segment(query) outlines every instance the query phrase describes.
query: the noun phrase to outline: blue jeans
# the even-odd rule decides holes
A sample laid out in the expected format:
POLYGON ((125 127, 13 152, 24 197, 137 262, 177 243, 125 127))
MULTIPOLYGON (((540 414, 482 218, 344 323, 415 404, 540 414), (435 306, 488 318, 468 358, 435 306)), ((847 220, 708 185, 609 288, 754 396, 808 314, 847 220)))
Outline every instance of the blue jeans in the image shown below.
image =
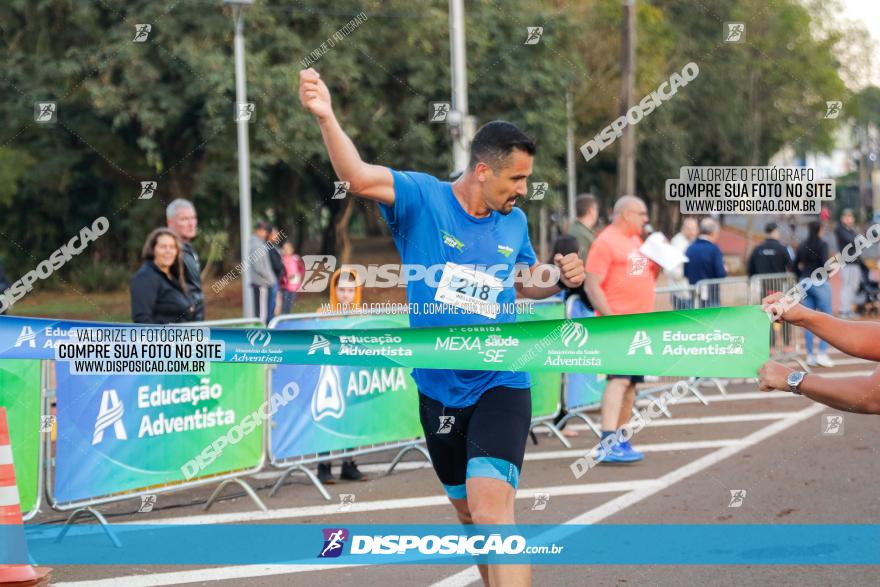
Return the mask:
POLYGON ((277 301, 277 297, 279 290, 279 284, 276 282, 275 284, 269 287, 268 310, 268 315, 267 324, 275 316, 275 312, 277 301))
POLYGON ((282 290, 282 303, 281 314, 284 315, 290 313, 294 305, 297 294, 297 292, 293 292, 286 290, 282 290))
MULTIPOLYGON (((806 296, 802 302, 805 307, 827 314, 832 314, 832 292, 829 282, 821 285, 814 285, 806 292, 806 296)), ((814 335, 808 330, 804 328, 807 356, 813 355, 813 347, 814 335)), ((819 352, 822 353, 826 352, 829 345, 826 341, 819 339, 819 352)))

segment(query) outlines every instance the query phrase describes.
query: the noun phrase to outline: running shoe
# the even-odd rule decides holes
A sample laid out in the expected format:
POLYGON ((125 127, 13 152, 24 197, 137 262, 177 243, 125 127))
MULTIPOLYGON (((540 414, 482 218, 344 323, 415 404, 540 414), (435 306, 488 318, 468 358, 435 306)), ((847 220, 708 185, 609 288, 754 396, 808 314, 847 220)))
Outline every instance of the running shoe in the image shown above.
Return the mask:
POLYGON ((624 449, 621 444, 614 444, 607 453, 601 448, 595 460, 600 464, 626 464, 641 461, 645 456, 641 453, 635 451, 630 447, 628 451, 624 449))
POLYGON ((831 368, 835 366, 834 361, 829 357, 827 353, 819 353, 816 357, 816 362, 819 366, 827 368, 831 368))
POLYGON ((817 366, 816 358, 812 355, 808 355, 806 359, 806 362, 807 366, 813 367, 817 366))

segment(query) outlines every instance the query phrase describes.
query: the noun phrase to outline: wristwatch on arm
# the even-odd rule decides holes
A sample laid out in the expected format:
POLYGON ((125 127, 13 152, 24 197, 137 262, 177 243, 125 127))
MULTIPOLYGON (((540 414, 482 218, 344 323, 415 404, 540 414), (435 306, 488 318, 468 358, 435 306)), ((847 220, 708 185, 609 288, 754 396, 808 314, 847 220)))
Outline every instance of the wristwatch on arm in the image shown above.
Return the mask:
POLYGON ((802 392, 798 388, 804 379, 807 373, 803 371, 794 371, 789 374, 787 378, 788 390, 791 393, 798 395, 802 395, 802 392))

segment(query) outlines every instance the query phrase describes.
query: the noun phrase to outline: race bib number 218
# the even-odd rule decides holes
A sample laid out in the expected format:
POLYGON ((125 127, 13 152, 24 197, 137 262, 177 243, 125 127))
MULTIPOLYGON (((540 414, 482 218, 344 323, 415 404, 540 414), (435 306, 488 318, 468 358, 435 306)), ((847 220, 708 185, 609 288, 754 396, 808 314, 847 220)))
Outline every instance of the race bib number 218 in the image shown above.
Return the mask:
POLYGON ((435 301, 446 303, 471 313, 475 313, 491 318, 496 318, 498 311, 497 297, 504 287, 501 280, 487 273, 479 271, 472 267, 447 262, 441 277, 440 285, 434 297, 435 301))

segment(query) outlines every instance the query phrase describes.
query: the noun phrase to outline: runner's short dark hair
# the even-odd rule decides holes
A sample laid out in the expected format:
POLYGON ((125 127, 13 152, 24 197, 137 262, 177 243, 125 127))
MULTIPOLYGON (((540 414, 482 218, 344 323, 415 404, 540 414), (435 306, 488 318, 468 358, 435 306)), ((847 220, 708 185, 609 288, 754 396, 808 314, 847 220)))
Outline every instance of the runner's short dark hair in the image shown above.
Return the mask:
POLYGON ((482 162, 488 165, 494 171, 504 168, 508 164, 513 149, 519 149, 533 156, 536 152, 536 145, 534 140, 513 124, 505 121, 496 120, 488 123, 479 128, 474 136, 471 144, 469 169, 474 169, 477 163, 482 162))

